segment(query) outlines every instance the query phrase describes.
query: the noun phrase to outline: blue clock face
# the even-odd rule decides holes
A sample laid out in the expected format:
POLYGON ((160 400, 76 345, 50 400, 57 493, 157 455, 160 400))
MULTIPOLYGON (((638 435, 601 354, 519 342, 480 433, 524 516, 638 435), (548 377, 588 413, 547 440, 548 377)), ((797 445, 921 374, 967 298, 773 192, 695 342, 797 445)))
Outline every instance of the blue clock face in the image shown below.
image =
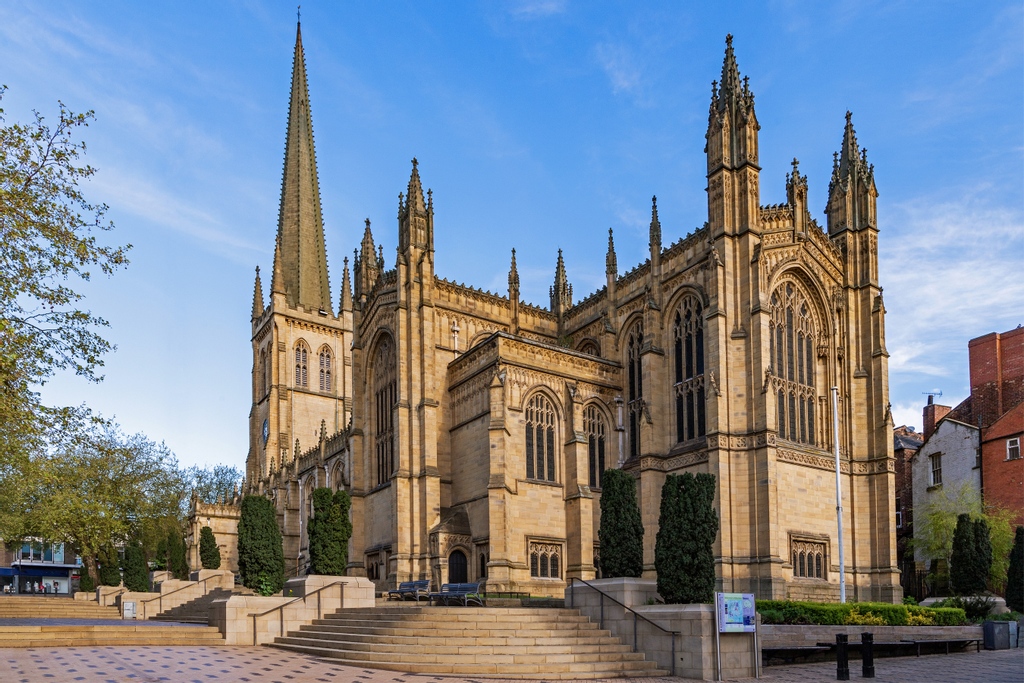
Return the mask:
POLYGON ((267 419, 264 419, 262 426, 262 435, 264 446, 267 442, 269 437, 269 423, 267 419))

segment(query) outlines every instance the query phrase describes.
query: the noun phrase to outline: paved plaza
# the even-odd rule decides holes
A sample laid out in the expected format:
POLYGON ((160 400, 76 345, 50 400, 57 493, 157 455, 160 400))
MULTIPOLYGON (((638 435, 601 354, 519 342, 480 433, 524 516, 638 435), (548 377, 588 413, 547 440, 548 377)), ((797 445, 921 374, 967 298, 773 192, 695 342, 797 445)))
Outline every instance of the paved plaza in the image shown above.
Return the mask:
MULTIPOLYGON (((497 679, 404 674, 335 665, 326 660, 266 647, 80 647, 76 648, 0 648, 0 680, 4 683, 25 683, 74 681, 112 683, 214 683, 239 681, 245 683, 296 683, 308 681, 331 683, 446 683, 494 683, 497 679)), ((1002 651, 878 659, 876 663, 876 683, 943 683, 947 682, 1024 683, 1024 649, 1002 651)), ((772 667, 765 669, 762 680, 774 683, 804 683, 835 680, 835 663, 818 663, 772 667)), ((851 665, 851 681, 860 680, 860 662, 855 660, 851 665)), ((651 683, 670 683, 682 679, 664 678, 634 679, 651 683)), ((619 682, 630 679, 612 679, 619 682)))

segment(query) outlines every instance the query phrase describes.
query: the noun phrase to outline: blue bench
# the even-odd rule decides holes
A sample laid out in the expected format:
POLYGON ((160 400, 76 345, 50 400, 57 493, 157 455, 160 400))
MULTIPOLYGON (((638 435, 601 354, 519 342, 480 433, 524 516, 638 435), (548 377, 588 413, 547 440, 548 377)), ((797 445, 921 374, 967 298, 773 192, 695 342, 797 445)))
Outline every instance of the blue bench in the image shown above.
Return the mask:
POLYGON ((429 593, 429 599, 432 605, 436 600, 438 604, 450 605, 453 602, 467 606, 473 604, 484 606, 485 599, 480 590, 481 583, 451 583, 447 584, 443 584, 440 592, 429 593))
POLYGON ((418 602, 421 597, 429 599, 430 593, 430 579, 407 582, 401 582, 398 588, 387 592, 387 599, 397 599, 401 600, 408 599, 414 599, 418 602))

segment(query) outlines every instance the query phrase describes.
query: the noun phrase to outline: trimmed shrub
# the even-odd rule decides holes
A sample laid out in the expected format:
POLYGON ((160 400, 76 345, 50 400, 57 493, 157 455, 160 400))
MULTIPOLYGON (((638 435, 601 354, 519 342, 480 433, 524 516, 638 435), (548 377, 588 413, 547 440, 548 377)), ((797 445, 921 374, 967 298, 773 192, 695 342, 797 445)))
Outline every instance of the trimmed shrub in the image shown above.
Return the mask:
POLYGON ((201 528, 199 548, 201 565, 203 569, 219 570, 221 563, 221 554, 212 530, 208 525, 201 528))
POLYGON ((762 623, 771 624, 816 625, 890 625, 894 626, 917 625, 963 625, 967 620, 963 609, 949 608, 931 608, 883 603, 825 603, 759 600, 756 608, 762 617, 762 623))
POLYGON ((166 543, 167 549, 167 568, 172 574, 175 579, 182 580, 188 580, 190 571, 186 555, 186 548, 183 536, 180 531, 172 530, 168 535, 166 543))
POLYGON ((626 577, 641 577, 643 570, 643 540, 644 530, 636 494, 636 479, 630 474, 618 469, 609 469, 604 473, 600 505, 601 513, 599 530, 600 564, 603 578, 626 577))
POLYGON ((275 510, 270 500, 260 495, 248 495, 243 497, 241 505, 241 514, 238 527, 238 557, 239 571, 243 585, 264 596, 272 595, 282 590, 284 583, 284 557, 281 533, 277 525, 275 510))
POLYGON ((714 507, 715 475, 685 473, 681 475, 668 475, 662 490, 662 498, 655 552, 655 563, 658 579, 658 592, 667 604, 709 603, 713 601, 715 581, 713 543, 718 531, 718 517, 714 507))
POLYGON ((142 547, 137 543, 132 543, 125 549, 125 564, 123 577, 124 585, 129 591, 138 592, 147 592, 149 588, 149 579, 148 568, 142 547))
POLYGON ((80 576, 79 591, 86 592, 93 592, 96 587, 94 581, 88 573, 85 573, 80 576))
POLYGON ((313 493, 313 503, 314 513, 309 522, 308 531, 309 536, 310 574, 329 575, 345 575, 348 558, 348 543, 352 533, 352 525, 349 514, 351 505, 351 499, 347 491, 332 492, 330 488, 318 488, 313 493))
POLYGON ((107 548, 100 554, 99 583, 103 586, 119 586, 121 583, 121 574, 116 550, 112 548, 107 548))
POLYGON ((1018 526, 1015 532, 1015 538, 1010 555, 1006 581, 1005 599, 1007 607, 1016 612, 1024 612, 1024 527, 1018 526))

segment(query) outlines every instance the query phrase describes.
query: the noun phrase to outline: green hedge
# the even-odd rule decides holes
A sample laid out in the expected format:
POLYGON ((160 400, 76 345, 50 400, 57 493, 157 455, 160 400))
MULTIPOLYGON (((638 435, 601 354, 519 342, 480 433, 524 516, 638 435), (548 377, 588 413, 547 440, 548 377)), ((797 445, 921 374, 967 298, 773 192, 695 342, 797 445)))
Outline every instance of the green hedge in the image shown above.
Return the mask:
POLYGON ((848 603, 844 604, 763 600, 757 600, 757 611, 762 615, 762 624, 828 625, 866 624, 899 626, 914 625, 940 625, 945 626, 966 624, 965 610, 954 608, 929 608, 910 605, 881 603, 848 603))

